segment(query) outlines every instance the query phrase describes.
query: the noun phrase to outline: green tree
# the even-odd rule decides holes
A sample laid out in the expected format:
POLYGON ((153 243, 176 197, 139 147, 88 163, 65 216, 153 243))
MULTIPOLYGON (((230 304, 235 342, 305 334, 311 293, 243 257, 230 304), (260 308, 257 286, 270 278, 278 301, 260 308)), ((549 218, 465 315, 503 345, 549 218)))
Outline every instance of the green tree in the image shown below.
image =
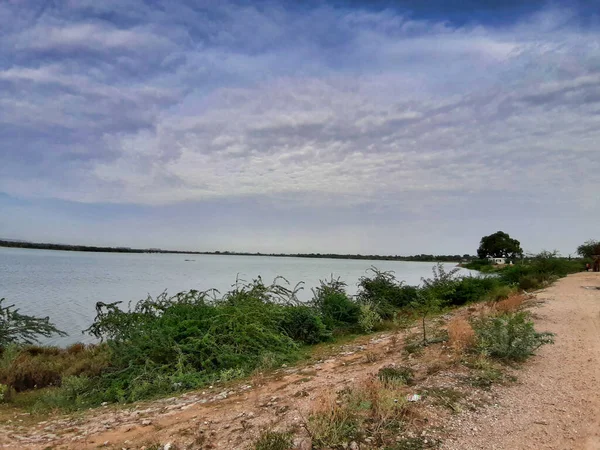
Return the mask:
POLYGON ((40 318, 21 314, 18 309, 13 309, 15 305, 3 306, 2 302, 6 299, 0 298, 0 349, 12 344, 33 344, 38 342, 38 336, 49 337, 55 334, 66 337, 66 333, 59 330, 49 321, 49 318, 40 318))
POLYGON ((519 241, 510 237, 507 233, 500 231, 495 233, 481 238, 480 245, 477 251, 478 257, 481 259, 492 257, 497 258, 515 258, 521 256, 523 252, 519 241))
POLYGON ((595 255, 600 255, 600 241, 590 239, 583 244, 577 247, 577 254, 583 258, 591 258, 595 255))

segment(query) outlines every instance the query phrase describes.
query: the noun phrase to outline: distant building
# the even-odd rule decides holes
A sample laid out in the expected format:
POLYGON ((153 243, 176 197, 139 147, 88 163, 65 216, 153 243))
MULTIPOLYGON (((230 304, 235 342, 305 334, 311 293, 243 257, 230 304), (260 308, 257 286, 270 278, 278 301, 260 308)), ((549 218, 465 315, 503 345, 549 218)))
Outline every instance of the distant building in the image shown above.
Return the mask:
POLYGON ((489 260, 494 264, 498 265, 502 265, 506 264, 506 258, 501 258, 489 257, 489 260))

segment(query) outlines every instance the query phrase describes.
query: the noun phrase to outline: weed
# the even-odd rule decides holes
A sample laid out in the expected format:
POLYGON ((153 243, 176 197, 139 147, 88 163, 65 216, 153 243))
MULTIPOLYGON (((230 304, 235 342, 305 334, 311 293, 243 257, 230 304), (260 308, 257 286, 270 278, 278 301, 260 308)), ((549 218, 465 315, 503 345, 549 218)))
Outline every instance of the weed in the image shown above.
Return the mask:
POLYGON ((360 312, 358 322, 359 326, 363 332, 368 333, 372 332, 378 324, 382 323, 382 319, 375 307, 373 303, 364 303, 360 305, 360 312))
POLYGON ((456 351, 461 352, 474 346, 476 342, 475 332, 469 322, 462 317, 456 317, 449 321, 447 328, 449 338, 449 342, 456 351))
POLYGON ((504 378, 504 373, 496 364, 484 355, 480 355, 474 359, 466 361, 466 365, 475 370, 475 374, 469 378, 470 383, 472 386, 487 390, 495 383, 501 382, 504 378))
POLYGON ((312 303, 320 312, 326 326, 331 329, 338 327, 346 327, 358 324, 360 313, 360 307, 356 302, 352 301, 345 291, 346 284, 338 279, 332 278, 326 281, 321 280, 319 287, 313 289, 313 298, 312 303))
POLYGON ((287 432, 268 431, 264 431, 257 440, 254 445, 254 450, 289 450, 293 448, 293 441, 292 434, 287 432))
POLYGON ((359 421, 356 412, 346 405, 339 404, 332 396, 321 397, 321 403, 319 406, 308 419, 307 428, 313 440, 313 445, 318 448, 325 447, 334 447, 358 438, 359 434, 359 421))
POLYGON ((427 388, 422 391, 423 394, 432 399, 434 404, 438 404, 448 408, 455 412, 460 412, 459 402, 466 396, 463 393, 455 389, 442 387, 434 387, 432 388, 427 388))
POLYGON ((377 375, 379 380, 385 385, 400 383, 402 384, 409 385, 413 383, 414 377, 414 370, 408 367, 398 366, 389 366, 380 369, 377 375))
POLYGON ((539 333, 534 329, 534 325, 525 312, 518 312, 505 314, 500 316, 481 319, 475 323, 475 329, 477 336, 477 346, 481 352, 492 357, 505 360, 522 361, 533 355, 535 350, 544 344, 553 343, 553 333, 539 333))

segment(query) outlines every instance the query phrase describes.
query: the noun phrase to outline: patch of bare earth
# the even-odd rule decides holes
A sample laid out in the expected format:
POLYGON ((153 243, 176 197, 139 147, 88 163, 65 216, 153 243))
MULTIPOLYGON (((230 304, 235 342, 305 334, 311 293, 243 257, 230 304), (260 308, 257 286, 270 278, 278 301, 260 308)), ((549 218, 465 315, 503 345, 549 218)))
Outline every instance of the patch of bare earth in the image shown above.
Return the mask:
MULTIPOLYGON (((326 399, 348 388, 354 388, 374 378, 380 368, 392 365, 411 367, 415 372, 415 384, 404 388, 403 394, 421 394, 421 400, 409 404, 405 415, 406 425, 397 431, 397 441, 415 437, 426 448, 440 445, 447 449, 600 449, 600 289, 600 275, 587 273, 569 276, 535 295, 539 301, 534 309, 538 329, 556 333, 556 343, 542 348, 535 357, 519 369, 508 369, 489 387, 490 376, 497 373, 493 367, 476 366, 477 361, 465 363, 465 357, 452 346, 444 343, 429 346, 419 354, 406 353, 405 335, 416 333, 416 329, 361 338, 331 354, 302 366, 283 368, 273 374, 256 376, 239 384, 211 388, 169 399, 137 404, 126 408, 104 407, 76 416, 65 416, 37 422, 30 417, 16 414, 0 426, 0 449, 81 449, 94 448, 135 449, 171 443, 179 449, 248 449, 264 429, 294 431, 297 444, 309 438, 306 426, 308 416, 326 399), (518 381, 506 382, 513 374, 518 381)), ((375 448, 376 444, 368 435, 360 445, 361 449, 375 448)), ((461 335, 461 322, 455 322, 455 334, 461 335)), ((460 316, 469 313, 463 310, 454 314, 460 316)))

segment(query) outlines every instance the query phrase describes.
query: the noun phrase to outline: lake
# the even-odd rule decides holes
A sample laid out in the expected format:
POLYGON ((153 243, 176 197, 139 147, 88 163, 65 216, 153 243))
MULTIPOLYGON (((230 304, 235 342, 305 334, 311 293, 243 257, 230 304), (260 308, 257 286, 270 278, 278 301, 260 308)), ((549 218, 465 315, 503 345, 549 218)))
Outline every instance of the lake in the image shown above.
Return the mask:
MULTIPOLYGON (((57 327, 67 332, 70 336, 46 340, 42 343, 62 346, 77 342, 93 342, 93 338, 81 332, 93 322, 96 302, 135 301, 150 295, 155 296, 166 290, 171 294, 191 289, 204 290, 215 288, 225 293, 236 282, 236 276, 248 281, 260 275, 267 284, 277 276, 285 277, 292 287, 302 280, 305 284, 299 295, 300 300, 310 300, 311 288, 317 286, 320 279, 338 276, 348 284, 348 293, 355 294, 358 280, 372 265, 381 270, 393 270, 398 279, 414 285, 419 284, 422 277, 430 277, 434 263, 275 257, 210 255, 99 253, 0 248, 0 298, 6 298, 7 304, 15 304, 22 313, 50 317, 57 327)), ((445 264, 449 270, 455 264, 445 264)))

